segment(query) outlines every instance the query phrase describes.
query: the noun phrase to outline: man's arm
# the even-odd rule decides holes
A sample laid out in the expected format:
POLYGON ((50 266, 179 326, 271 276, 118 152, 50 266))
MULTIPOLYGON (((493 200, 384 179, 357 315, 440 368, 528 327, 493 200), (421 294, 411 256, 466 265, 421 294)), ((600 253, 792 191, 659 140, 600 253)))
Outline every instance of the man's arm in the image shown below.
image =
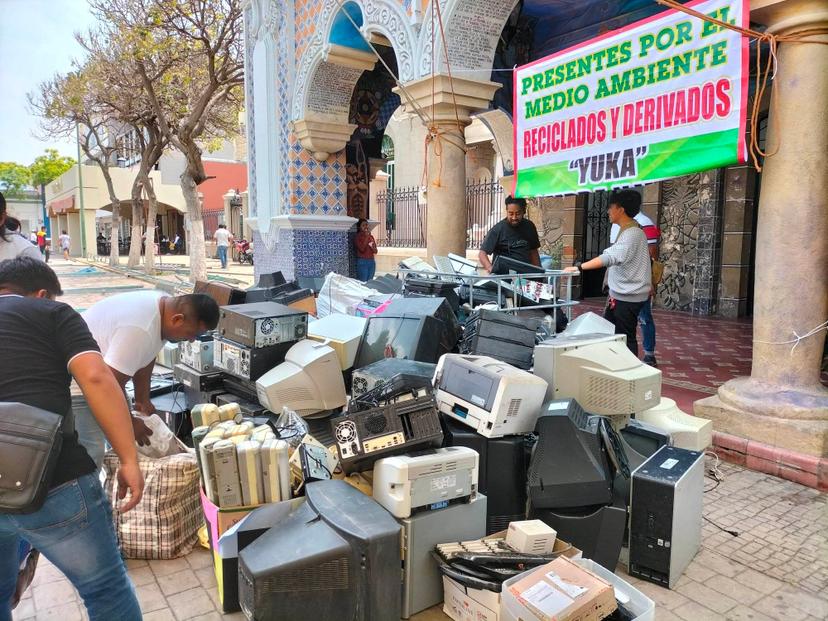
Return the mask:
POLYGON ((479 262, 487 273, 491 273, 492 265, 486 252, 481 249, 478 254, 478 260, 479 262))
POLYGON ((535 249, 530 250, 529 255, 530 263, 536 266, 541 267, 540 259, 539 254, 539 249, 535 248, 535 249))
MULTIPOLYGON (((150 443, 149 436, 154 434, 139 417, 131 416, 131 422, 136 442, 141 446, 148 446, 150 443)), ((110 366, 108 366, 120 387, 122 395, 124 394, 125 386, 130 377, 110 366)), ((135 382, 133 379, 134 391, 135 389, 135 382)))
POLYGON ((98 352, 87 352, 75 356, 69 363, 69 370, 82 390, 93 415, 118 456, 120 464, 117 476, 119 485, 118 498, 123 499, 129 489, 130 498, 118 508, 124 513, 132 508, 140 501, 143 491, 144 482, 139 466, 129 411, 124 395, 115 378, 98 352))
POLYGON ((134 397, 134 409, 147 416, 151 415, 155 412, 155 408, 151 402, 150 387, 152 371, 156 362, 153 360, 147 365, 136 372, 133 377, 134 397))

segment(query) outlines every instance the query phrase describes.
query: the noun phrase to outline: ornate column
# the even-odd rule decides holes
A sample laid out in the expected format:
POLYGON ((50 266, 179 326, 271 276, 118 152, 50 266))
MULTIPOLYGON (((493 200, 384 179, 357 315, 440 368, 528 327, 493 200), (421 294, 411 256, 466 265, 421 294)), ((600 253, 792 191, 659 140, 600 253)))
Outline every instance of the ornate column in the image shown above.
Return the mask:
POLYGON ((427 252, 429 260, 435 255, 446 255, 450 252, 465 256, 466 244, 467 212, 465 203, 466 157, 464 129, 471 121, 470 114, 475 111, 487 109, 492 97, 500 85, 493 82, 471 80, 454 77, 453 81, 443 74, 424 78, 405 84, 405 94, 398 88, 394 90, 399 94, 407 112, 414 113, 418 110, 430 120, 430 133, 427 152, 428 162, 428 182, 426 187, 427 205, 427 252))
MULTIPOLYGON (((696 402, 695 414, 713 419, 716 430, 783 449, 821 458, 824 475, 828 475, 828 391, 819 381, 825 331, 817 333, 794 345, 795 334, 803 335, 828 319, 828 160, 825 156, 828 128, 828 46, 816 43, 783 43, 779 46, 776 85, 769 115, 768 148, 779 150, 765 160, 758 212, 754 320, 753 364, 750 378, 734 379, 721 387, 717 396, 696 402)), ((812 0, 754 0, 750 20, 765 24, 772 33, 794 32, 828 25, 828 4, 812 0)))

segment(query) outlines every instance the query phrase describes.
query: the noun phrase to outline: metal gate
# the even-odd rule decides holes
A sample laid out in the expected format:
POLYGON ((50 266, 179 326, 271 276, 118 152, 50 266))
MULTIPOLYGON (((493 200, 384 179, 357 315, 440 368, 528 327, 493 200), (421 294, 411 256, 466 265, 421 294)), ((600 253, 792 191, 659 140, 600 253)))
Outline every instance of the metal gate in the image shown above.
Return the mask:
MULTIPOLYGON (((609 191, 596 191, 589 194, 586 198, 586 204, 584 218, 583 241, 583 255, 581 260, 585 262, 598 256, 609 246, 610 223, 608 217, 607 210, 609 203, 609 191)), ((582 298, 594 297, 603 295, 603 283, 605 268, 597 270, 589 270, 582 273, 582 298)))

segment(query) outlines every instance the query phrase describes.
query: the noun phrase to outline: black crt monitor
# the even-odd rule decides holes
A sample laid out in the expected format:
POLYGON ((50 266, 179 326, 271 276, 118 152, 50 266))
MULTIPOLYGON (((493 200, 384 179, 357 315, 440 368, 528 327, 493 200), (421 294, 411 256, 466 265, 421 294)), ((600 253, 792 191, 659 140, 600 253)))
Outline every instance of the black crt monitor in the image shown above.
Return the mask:
POLYGON ((461 329, 456 316, 448 300, 442 297, 417 296, 394 300, 378 315, 398 315, 402 314, 409 315, 430 315, 444 323, 441 339, 441 350, 440 355, 454 351, 461 334, 461 329))
POLYGON ((535 433, 539 436, 531 458, 528 475, 528 489, 530 502, 537 509, 561 509, 609 504, 612 500, 612 479, 607 456, 597 429, 593 432, 580 428, 576 421, 588 416, 573 399, 547 403, 536 423, 535 433))
POLYGON ((349 621, 399 621, 401 614, 400 544, 400 526, 388 512, 370 497, 341 480, 329 480, 307 484, 305 501, 239 553, 239 601, 247 619, 266 621, 291 621, 303 619, 349 621))
POLYGON ((356 355, 354 368, 358 369, 386 358, 398 358, 431 363, 436 363, 440 356, 440 340, 443 330, 443 323, 431 316, 419 315, 392 315, 385 313, 369 317, 356 355))

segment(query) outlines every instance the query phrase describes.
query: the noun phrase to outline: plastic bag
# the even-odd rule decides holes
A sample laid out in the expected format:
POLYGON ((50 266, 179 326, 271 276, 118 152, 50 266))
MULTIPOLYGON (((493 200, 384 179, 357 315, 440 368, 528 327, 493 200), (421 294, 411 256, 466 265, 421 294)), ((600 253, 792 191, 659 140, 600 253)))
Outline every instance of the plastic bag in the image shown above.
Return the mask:
POLYGON ((291 452, 299 446, 309 429, 304 419, 294 411, 284 406, 282 413, 277 419, 276 424, 276 432, 279 439, 285 440, 291 448, 291 452))
POLYGON ((148 458, 157 459, 183 452, 180 443, 174 434, 164 422, 161 418, 154 414, 148 417, 142 416, 141 419, 152 432, 152 435, 148 437, 150 442, 149 446, 137 446, 137 449, 140 454, 148 458))
POLYGON ((317 299, 317 318, 322 318, 334 313, 349 314, 354 307, 370 296, 378 294, 375 290, 367 287, 359 281, 331 272, 326 277, 317 299))

